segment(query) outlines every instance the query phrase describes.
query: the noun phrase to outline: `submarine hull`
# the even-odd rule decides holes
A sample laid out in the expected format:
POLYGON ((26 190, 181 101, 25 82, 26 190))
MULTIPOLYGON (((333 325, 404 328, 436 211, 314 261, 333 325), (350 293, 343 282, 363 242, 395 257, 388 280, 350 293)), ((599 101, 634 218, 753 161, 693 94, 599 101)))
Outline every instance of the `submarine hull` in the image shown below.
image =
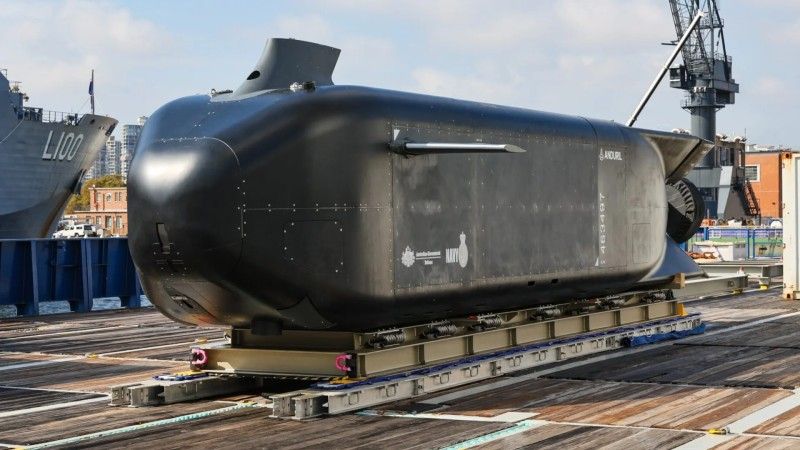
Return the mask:
POLYGON ((130 247, 149 299, 167 316, 186 323, 224 325, 255 330, 268 322, 286 328, 360 331, 591 298, 662 283, 676 273, 697 270, 691 262, 672 260, 666 231, 668 210, 664 181, 682 174, 708 150, 698 138, 632 129, 609 122, 444 98, 361 87, 324 85, 301 89, 269 89, 254 93, 188 97, 169 103, 152 115, 140 138, 129 176, 130 247), (398 151, 398 143, 438 143, 506 146, 522 150, 513 152, 398 151))

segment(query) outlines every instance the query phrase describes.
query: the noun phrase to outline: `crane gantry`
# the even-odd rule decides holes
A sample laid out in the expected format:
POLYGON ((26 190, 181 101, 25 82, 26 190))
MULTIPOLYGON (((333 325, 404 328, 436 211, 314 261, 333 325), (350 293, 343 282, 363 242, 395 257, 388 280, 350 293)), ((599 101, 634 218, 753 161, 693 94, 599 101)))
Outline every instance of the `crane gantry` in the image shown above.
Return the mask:
POLYGON ((735 101, 735 94, 739 92, 739 87, 732 75, 732 60, 727 51, 724 33, 724 22, 719 13, 718 0, 668 0, 676 32, 684 45, 680 49, 683 61, 679 66, 670 68, 670 86, 687 92, 681 107, 689 111, 691 118, 691 133, 697 136, 718 144, 695 167, 687 178, 700 189, 707 207, 709 216, 719 218, 729 217, 760 216, 760 209, 753 189, 745 175, 745 155, 743 142, 737 140, 731 145, 728 141, 720 148, 716 132, 716 112, 735 101), (695 22, 698 15, 702 15, 699 22, 695 22))
MULTIPOLYGON (((672 14, 677 36, 680 37, 685 33, 694 17, 700 12, 704 14, 698 25, 694 28, 682 49, 683 63, 670 69, 670 86, 687 92, 682 107, 691 113, 691 133, 713 142, 716 135, 716 112, 727 105, 735 103, 735 94, 739 92, 739 86, 732 77, 732 59, 727 53, 723 28, 724 24, 715 0, 668 0, 672 14)), ((712 150, 697 167, 713 167, 716 156, 712 150)))

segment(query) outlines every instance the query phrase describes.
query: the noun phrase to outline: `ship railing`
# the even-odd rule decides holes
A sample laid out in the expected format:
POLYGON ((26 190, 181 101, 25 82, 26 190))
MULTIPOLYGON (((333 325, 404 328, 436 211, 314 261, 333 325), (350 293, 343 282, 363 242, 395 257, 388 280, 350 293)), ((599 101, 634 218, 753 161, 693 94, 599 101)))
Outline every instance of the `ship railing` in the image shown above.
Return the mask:
POLYGON ((22 119, 48 123, 64 123, 73 125, 77 124, 80 118, 79 114, 56 111, 51 111, 33 107, 23 107, 22 119))
POLYGON ((720 226, 700 227, 694 236, 681 245, 687 250, 692 250, 695 243, 712 241, 710 242, 744 245, 746 258, 751 259, 768 259, 781 260, 783 255, 783 229, 767 227, 768 226, 720 226))

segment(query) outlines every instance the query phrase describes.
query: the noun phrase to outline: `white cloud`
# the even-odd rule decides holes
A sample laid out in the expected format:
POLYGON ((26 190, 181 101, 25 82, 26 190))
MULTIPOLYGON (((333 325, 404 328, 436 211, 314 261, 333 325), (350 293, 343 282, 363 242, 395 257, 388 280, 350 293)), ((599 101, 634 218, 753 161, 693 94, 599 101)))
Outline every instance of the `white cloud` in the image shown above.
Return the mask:
POLYGON ((800 45, 800 17, 798 19, 786 24, 782 24, 776 25, 770 36, 773 42, 779 45, 789 45, 796 46, 800 45))
MULTIPOLYGON (((759 8, 785 9, 792 10, 800 10, 800 3, 796 0, 761 0, 757 2, 759 8)), ((738 2, 744 4, 753 4, 752 0, 735 0, 738 2)))
POLYGON ((427 25, 424 30, 429 36, 430 41, 463 52, 473 53, 477 52, 510 50, 512 52, 536 45, 544 35, 550 31, 551 27, 541 16, 529 14, 521 15, 512 13, 502 9, 498 11, 488 11, 474 10, 472 14, 454 16, 447 14, 439 16, 426 15, 424 19, 427 25))
MULTIPOLYGON (((215 88, 235 88, 252 67, 267 37, 291 37, 332 45, 343 50, 333 79, 339 84, 358 84, 620 120, 628 115, 670 51, 658 43, 676 38, 668 6, 665 0, 508 0, 490 3, 483 0, 305 0, 242 3, 233 8, 204 7, 188 0, 164 3, 164 11, 193 8, 192 19, 167 17, 161 10, 115 0, 3 1, 0 18, 6 26, 0 30, 0 66, 9 68, 12 79, 22 79, 34 105, 66 110, 85 100, 89 69, 97 68, 100 111, 112 112, 123 120, 131 120, 176 97, 215 88)), ((799 0, 726 0, 722 5, 729 54, 734 55, 734 75, 743 86, 736 105, 726 108, 719 117, 719 128, 726 131, 747 127, 751 135, 766 127, 761 111, 773 111, 775 117, 791 117, 798 94, 797 64, 792 57, 800 44, 799 0)), ((666 87, 666 79, 642 115, 640 125, 662 128, 688 127, 688 114, 679 107, 682 92, 666 87)), ((786 135, 791 127, 782 124, 769 133, 786 135)))
POLYGON ((669 14, 669 9, 665 1, 660 3, 637 1, 607 0, 561 0, 556 3, 555 12, 557 27, 563 37, 563 42, 566 46, 597 49, 603 52, 635 48, 651 47, 663 39, 673 39, 674 30, 669 14))
POLYGON ((126 75, 135 67, 158 64, 174 51, 172 36, 149 21, 134 17, 126 9, 105 1, 70 0, 60 3, 33 0, 22 3, 5 3, 0 10, 0 20, 9 25, 0 29, 0 53, 12 79, 23 81, 23 88, 32 96, 31 104, 49 109, 76 110, 85 99, 91 69, 97 69, 98 87, 103 86, 107 92, 130 82, 126 75))
MULTIPOLYGON (((574 112, 586 110, 581 106, 609 96, 609 101, 597 101, 598 110, 609 103, 634 103, 670 50, 657 44, 673 37, 674 31, 667 4, 653 0, 631 2, 627 0, 560 0, 552 2, 509 1, 491 4, 474 0, 445 0, 432 2, 423 0, 358 2, 351 0, 334 0, 333 8, 348 14, 361 14, 398 23, 426 45, 417 52, 414 58, 407 59, 397 68, 410 76, 412 83, 404 83, 403 88, 413 91, 490 102, 574 112), (635 91, 629 99, 606 89, 608 85, 622 86, 635 91)), ((351 49, 343 48, 346 56, 351 49)))
POLYGON ((752 93, 765 99, 774 104, 787 103, 795 104, 796 91, 784 80, 775 76, 765 76, 756 80, 751 90, 752 93))
POLYGON ((331 31, 331 24, 318 14, 316 14, 298 16, 294 15, 281 17, 276 20, 274 24, 277 32, 273 37, 288 37, 303 40, 322 43, 330 42, 333 35, 331 31))
POLYGON ((413 70, 411 74, 415 84, 411 90, 430 95, 461 98, 469 100, 494 103, 515 104, 521 100, 519 89, 524 86, 519 78, 507 77, 500 73, 488 73, 469 75, 457 75, 434 68, 422 67, 413 70))
POLYGON ((396 19, 400 25, 414 28, 428 36, 430 42, 473 53, 477 51, 495 50, 502 52, 508 44, 516 49, 529 49, 544 45, 556 48, 575 46, 607 47, 603 49, 639 47, 656 43, 661 39, 672 39, 674 31, 666 2, 651 0, 561 0, 546 2, 536 2, 513 0, 492 4, 477 0, 408 0, 401 2, 386 0, 381 1, 329 0, 325 4, 356 13, 387 16, 396 19))

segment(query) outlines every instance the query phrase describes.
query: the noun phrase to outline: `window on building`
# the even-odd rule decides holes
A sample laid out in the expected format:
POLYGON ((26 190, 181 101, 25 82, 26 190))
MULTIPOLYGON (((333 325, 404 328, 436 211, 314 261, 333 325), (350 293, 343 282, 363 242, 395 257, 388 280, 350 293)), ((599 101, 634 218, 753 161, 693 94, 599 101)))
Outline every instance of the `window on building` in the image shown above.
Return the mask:
POLYGON ((116 216, 116 228, 118 229, 122 228, 122 217, 120 216, 116 216))
POLYGON ((95 200, 96 202, 100 202, 102 198, 102 194, 98 193, 95 193, 95 200))
POLYGON ((734 161, 733 155, 734 149, 730 148, 721 148, 719 153, 720 157, 720 165, 725 166, 729 166, 733 165, 734 161))
POLYGON ((105 216, 105 228, 110 229, 111 229, 112 225, 112 216, 105 216))
POLYGON ((760 182, 760 165, 745 165, 745 177, 748 181, 755 182, 760 182))
POLYGON ((100 226, 102 222, 101 221, 101 216, 96 216, 96 220, 95 221, 97 226, 100 226))
POLYGON ((111 201, 111 194, 107 194, 106 197, 106 201, 111 201))

